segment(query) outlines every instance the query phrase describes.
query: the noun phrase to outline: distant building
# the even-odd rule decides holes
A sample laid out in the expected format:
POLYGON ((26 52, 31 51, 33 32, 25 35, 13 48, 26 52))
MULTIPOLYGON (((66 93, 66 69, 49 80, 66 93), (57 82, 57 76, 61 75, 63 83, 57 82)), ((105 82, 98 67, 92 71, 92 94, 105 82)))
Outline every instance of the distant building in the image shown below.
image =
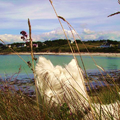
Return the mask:
POLYGON ((16 47, 16 45, 13 45, 13 47, 16 47))
POLYGON ((22 47, 26 47, 26 43, 25 42, 22 46, 22 47))
POLYGON ((33 44, 33 47, 38 48, 38 44, 33 44))
POLYGON ((102 45, 101 44, 100 48, 107 48, 112 47, 112 44, 106 43, 102 45))
POLYGON ((8 44, 8 47, 11 48, 11 44, 8 44))
POLYGON ((73 42, 75 41, 71 41, 71 44, 75 43, 73 42))
POLYGON ((24 47, 26 47, 26 43, 25 43, 21 45, 16 46, 19 48, 24 47))
POLYGON ((46 46, 46 44, 44 43, 42 43, 42 46, 46 46))

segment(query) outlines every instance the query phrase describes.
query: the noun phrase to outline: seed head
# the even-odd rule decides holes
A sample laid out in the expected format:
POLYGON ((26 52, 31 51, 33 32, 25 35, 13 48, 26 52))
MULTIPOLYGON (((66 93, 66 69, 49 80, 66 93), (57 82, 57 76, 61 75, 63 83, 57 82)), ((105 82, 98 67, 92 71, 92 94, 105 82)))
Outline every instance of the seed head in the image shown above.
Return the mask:
POLYGON ((58 18, 63 19, 61 20, 66 21, 65 18, 61 17, 63 16, 58 16, 58 18))
POLYGON ((52 4, 52 0, 49 0, 51 4, 52 4))

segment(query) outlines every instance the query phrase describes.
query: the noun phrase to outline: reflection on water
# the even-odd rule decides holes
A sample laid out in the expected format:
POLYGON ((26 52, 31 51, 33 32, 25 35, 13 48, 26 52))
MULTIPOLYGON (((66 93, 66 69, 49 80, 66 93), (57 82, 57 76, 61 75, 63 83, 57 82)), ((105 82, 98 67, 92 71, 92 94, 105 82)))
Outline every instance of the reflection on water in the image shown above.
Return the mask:
POLYGON ((107 69, 109 70, 109 69, 113 70, 117 70, 120 69, 119 64, 120 66, 120 61, 119 63, 120 58, 118 57, 107 57, 106 62, 107 60, 107 67, 108 65, 107 69))

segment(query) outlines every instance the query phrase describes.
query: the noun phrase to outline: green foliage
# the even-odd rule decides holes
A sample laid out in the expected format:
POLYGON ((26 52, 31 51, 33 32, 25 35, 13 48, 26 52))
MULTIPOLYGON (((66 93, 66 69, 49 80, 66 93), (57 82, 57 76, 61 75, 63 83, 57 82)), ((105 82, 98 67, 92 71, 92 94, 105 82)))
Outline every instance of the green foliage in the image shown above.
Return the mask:
POLYGON ((47 41, 43 42, 48 46, 58 46, 61 45, 59 46, 67 44, 68 46, 68 44, 67 40, 63 39, 57 39, 59 40, 47 41))
MULTIPOLYGON (((99 52, 110 53, 110 52, 114 53, 118 53, 120 52, 120 48, 119 50, 118 46, 120 43, 120 42, 116 41, 108 40, 91 40, 89 41, 83 41, 83 42, 86 46, 90 52, 99 52), (106 42, 107 41, 107 43, 112 44, 112 47, 108 48, 100 48, 100 46, 106 42)), ((38 44, 38 48, 33 47, 34 52, 71 52, 71 51, 68 45, 68 41, 65 39, 57 39, 59 40, 48 41, 48 40, 44 42, 39 42, 41 41, 35 42, 32 43, 34 44, 38 44)), ((12 48, 17 52, 30 52, 29 44, 27 42, 26 46, 27 45, 26 47, 22 46, 26 43, 15 43, 11 44, 12 48)), ((84 46, 80 40, 76 40, 76 41, 78 44, 79 48, 81 52, 87 52, 87 51, 84 46)), ((12 51, 7 47, 3 46, 0 48, 0 52, 4 52, 3 53, 7 52, 8 53, 12 51)), ((73 48, 75 52, 78 52, 77 48, 75 44, 75 42, 72 42, 74 43, 70 45, 73 47, 73 48)))
MULTIPOLYGON (((88 113, 87 111, 81 110, 76 109, 75 112, 71 112, 71 110, 68 105, 68 103, 58 104, 53 103, 52 100, 52 96, 50 99, 49 103, 46 103, 44 96, 39 96, 39 105, 38 107, 36 102, 37 101, 35 101, 26 95, 25 95, 20 91, 15 91, 14 88, 6 86, 5 89, 2 90, 1 88, 0 93, 0 119, 11 120, 21 119, 30 120, 77 120, 84 119, 85 114, 87 117, 88 113)), ((107 104, 113 103, 117 101, 120 101, 120 96, 118 92, 120 91, 119 86, 118 87, 114 86, 108 86, 105 88, 104 86, 102 89, 102 87, 98 90, 91 93, 90 95, 91 101, 92 103, 96 103, 107 104)), ((69 101, 72 102, 72 101, 73 100, 69 101)), ((74 105, 76 104, 75 102, 74 105)), ((119 78, 118 79, 119 81, 119 78)))
POLYGON ((70 109, 67 104, 68 103, 64 103, 60 108, 60 115, 62 119, 67 118, 69 118, 70 114, 70 109))
POLYGON ((90 95, 91 97, 91 101, 95 102, 96 103, 106 104, 110 104, 116 102, 117 100, 120 101, 120 96, 118 92, 120 90, 116 88, 118 87, 114 86, 115 87, 111 86, 113 87, 109 86, 107 87, 102 87, 97 90, 96 89, 93 93, 92 91, 90 95))
POLYGON ((18 93, 14 91, 14 89, 11 90, 10 88, 6 87, 5 90, 0 90, 0 119, 3 120, 21 120, 19 119, 28 120, 37 120, 41 119, 39 110, 36 105, 36 101, 33 100, 29 98, 20 92, 19 91, 19 95, 18 93))

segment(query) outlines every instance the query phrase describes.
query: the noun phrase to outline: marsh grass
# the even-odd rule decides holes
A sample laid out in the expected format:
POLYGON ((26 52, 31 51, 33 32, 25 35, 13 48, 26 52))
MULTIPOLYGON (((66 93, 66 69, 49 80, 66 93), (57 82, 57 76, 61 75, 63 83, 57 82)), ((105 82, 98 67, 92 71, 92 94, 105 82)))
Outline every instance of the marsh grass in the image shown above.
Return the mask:
POLYGON ((89 93, 91 100, 93 103, 100 103, 101 102, 103 104, 108 104, 113 103, 117 101, 120 101, 120 96, 118 92, 117 92, 115 87, 114 86, 110 86, 112 91, 110 92, 109 88, 105 87, 102 87, 97 90, 93 91, 89 93))
MULTIPOLYGON (((87 114, 86 112, 85 114, 81 108, 81 111, 76 109, 76 112, 72 113, 67 103, 61 104, 57 104, 54 102, 52 102, 52 98, 51 97, 48 104, 46 100, 45 102, 44 96, 38 97, 39 103, 39 108, 36 101, 23 93, 21 92, 23 91, 16 91, 14 87, 11 87, 7 86, 6 81, 5 83, 1 83, 4 84, 4 89, 0 89, 0 119, 3 120, 14 120, 18 119, 33 120, 67 120, 65 119, 71 120, 75 120, 84 119, 84 115, 85 117, 87 114)), ((97 104, 104 105, 120 101, 120 96, 118 92, 116 91, 116 87, 114 86, 110 86, 112 91, 112 92, 109 91, 111 90, 107 87, 100 88, 99 90, 95 90, 90 93, 89 94, 91 100, 91 104, 97 104)), ((97 114, 101 115, 99 114, 101 113, 97 113, 96 112, 97 118, 101 118, 101 116, 97 117, 99 116, 97 114)), ((110 120, 112 120, 113 119, 109 117, 110 120)), ((75 102, 74 100, 74 104, 76 104, 75 102)), ((90 117, 86 118, 89 119, 89 118, 90 117)), ((94 111, 95 113, 95 110, 94 111)))
POLYGON ((5 88, 0 90, 0 119, 3 120, 15 120, 17 119, 30 120, 30 119, 33 120, 41 119, 40 114, 40 112, 38 108, 37 109, 37 105, 36 101, 32 100, 32 99, 25 95, 20 91, 19 90, 19 94, 17 90, 16 92, 15 89, 7 86, 5 88))

